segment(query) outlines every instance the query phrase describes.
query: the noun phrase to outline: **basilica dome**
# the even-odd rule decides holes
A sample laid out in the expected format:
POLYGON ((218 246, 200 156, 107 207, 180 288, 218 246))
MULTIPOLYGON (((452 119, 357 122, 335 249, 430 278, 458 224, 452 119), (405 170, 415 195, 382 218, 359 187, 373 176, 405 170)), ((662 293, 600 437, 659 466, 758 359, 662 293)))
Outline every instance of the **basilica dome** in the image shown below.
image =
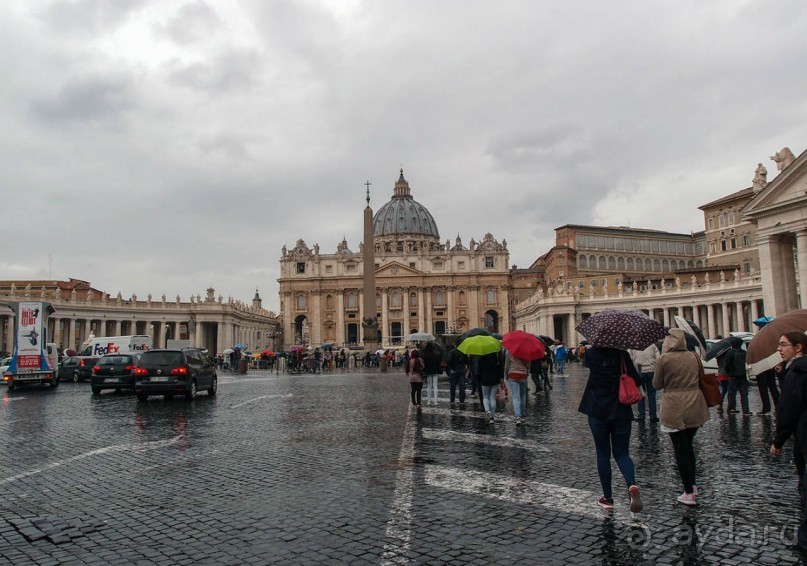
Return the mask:
POLYGON ((401 169, 399 178, 395 185, 394 192, 392 199, 381 207, 374 215, 373 224, 374 236, 394 236, 398 235, 415 236, 424 236, 439 239, 439 232, 435 221, 428 209, 413 199, 410 193, 410 189, 401 169))

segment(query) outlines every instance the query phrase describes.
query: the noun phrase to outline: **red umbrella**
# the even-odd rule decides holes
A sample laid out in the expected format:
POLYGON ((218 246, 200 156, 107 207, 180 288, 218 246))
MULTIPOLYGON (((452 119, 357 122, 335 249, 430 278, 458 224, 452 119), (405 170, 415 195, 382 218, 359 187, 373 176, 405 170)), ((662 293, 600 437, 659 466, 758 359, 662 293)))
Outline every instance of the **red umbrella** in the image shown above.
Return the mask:
POLYGON ((271 350, 267 349, 263 351, 262 350, 261 355, 271 356, 273 356, 276 354, 271 350))
POLYGON ((529 361, 545 358, 546 353, 546 348, 542 341, 533 335, 520 330, 516 330, 505 334, 502 338, 502 343, 509 353, 516 357, 529 361))

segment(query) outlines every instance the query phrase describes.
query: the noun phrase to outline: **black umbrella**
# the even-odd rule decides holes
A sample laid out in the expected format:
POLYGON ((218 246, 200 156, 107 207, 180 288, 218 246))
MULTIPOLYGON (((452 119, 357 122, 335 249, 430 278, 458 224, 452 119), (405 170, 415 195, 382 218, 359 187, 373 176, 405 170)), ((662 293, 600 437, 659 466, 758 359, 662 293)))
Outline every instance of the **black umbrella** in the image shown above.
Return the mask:
POLYGON ((665 337, 666 332, 661 324, 640 311, 636 310, 607 309, 589 317, 576 327, 577 331, 590 341, 594 346, 642 350, 651 344, 665 337))
POLYGON ((689 335, 696 337, 699 342, 699 346, 705 351, 707 348, 706 340, 699 326, 692 321, 679 316, 675 314, 674 319, 677 326, 683 330, 689 335))
POLYGON ((732 337, 721 339, 721 340, 715 343, 706 351, 705 358, 706 361, 710 360, 717 357, 731 349, 732 346, 730 341, 732 337))
POLYGON ((486 329, 477 327, 478 328, 473 328, 461 334, 457 342, 460 343, 466 338, 479 335, 492 336, 492 333, 486 329))
POLYGON ((540 340, 547 346, 552 346, 554 343, 554 339, 550 337, 543 335, 536 335, 536 337, 540 340))

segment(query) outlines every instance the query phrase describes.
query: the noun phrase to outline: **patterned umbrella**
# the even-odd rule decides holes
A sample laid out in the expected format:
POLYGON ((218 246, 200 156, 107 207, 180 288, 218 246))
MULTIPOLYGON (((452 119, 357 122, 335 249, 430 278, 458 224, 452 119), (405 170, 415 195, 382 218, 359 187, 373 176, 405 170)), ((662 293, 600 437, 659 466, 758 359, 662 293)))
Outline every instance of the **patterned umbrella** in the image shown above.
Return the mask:
POLYGON ((467 355, 484 355, 499 352, 502 347, 501 342, 497 339, 490 336, 479 335, 475 336, 472 336, 462 341, 457 348, 459 350, 467 355))
POLYGON ((747 364, 753 364, 762 360, 772 355, 777 352, 779 339, 785 332, 794 331, 804 332, 807 328, 807 309, 797 309, 784 314, 773 319, 760 329, 748 345, 747 352, 747 364))
POLYGON ((577 331, 589 340, 594 346, 642 350, 648 346, 665 337, 666 332, 661 324, 640 311, 634 310, 607 309, 589 317, 576 327, 577 331))
POLYGON ((543 342, 533 335, 520 330, 515 330, 504 335, 502 339, 502 344, 512 355, 525 360, 530 361, 544 358, 546 354, 546 349, 543 342))

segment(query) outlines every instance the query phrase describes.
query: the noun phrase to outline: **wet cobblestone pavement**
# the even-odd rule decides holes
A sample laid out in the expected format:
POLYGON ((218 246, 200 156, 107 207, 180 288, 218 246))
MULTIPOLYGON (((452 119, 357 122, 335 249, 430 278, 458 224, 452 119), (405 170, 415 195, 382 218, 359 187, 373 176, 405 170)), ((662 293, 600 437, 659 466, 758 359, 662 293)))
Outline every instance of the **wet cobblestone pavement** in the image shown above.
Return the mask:
MULTIPOLYGON (((575 411, 585 383, 586 370, 572 365, 568 377, 555 377, 554 390, 537 398, 530 395, 526 427, 516 427, 509 401, 500 406, 504 420, 487 426, 477 401, 449 407, 447 378, 441 377, 439 406, 410 409, 408 380, 401 371, 291 375, 256 372, 243 377, 221 373, 218 396, 209 399, 203 392, 192 402, 154 398, 143 404, 130 395, 91 396, 89 384, 65 383, 56 390, 0 391, 0 511, 0 562, 18 564, 559 564, 794 564, 801 558, 787 549, 800 515, 790 444, 778 460, 767 454, 774 428, 771 418, 715 415, 697 434, 699 507, 686 509, 674 500, 682 492, 668 436, 654 423, 634 423, 632 451, 646 509, 633 519, 627 509, 627 496, 618 498, 621 477, 613 466, 616 509, 610 516, 596 505, 600 493, 592 441, 585 417, 575 411)), ((752 411, 760 408, 752 390, 752 411)))

